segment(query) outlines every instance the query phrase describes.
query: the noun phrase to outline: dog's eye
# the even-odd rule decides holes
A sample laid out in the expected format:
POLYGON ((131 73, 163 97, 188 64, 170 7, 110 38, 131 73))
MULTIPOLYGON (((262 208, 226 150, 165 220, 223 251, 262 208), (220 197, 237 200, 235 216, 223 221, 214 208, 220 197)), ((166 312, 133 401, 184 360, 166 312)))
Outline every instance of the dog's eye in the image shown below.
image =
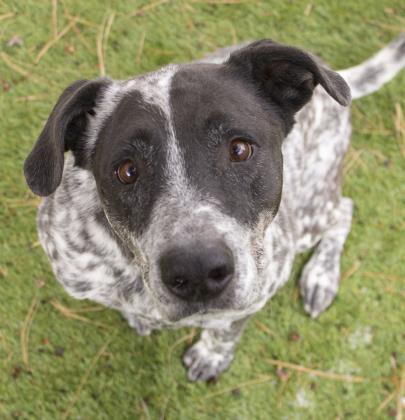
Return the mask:
POLYGON ((247 141, 243 139, 239 138, 233 140, 230 144, 230 157, 231 161, 238 162, 246 161, 247 160, 252 156, 253 150, 252 145, 247 141))
POLYGON ((131 184, 135 182, 137 180, 138 176, 138 172, 136 168, 135 163, 131 160, 128 159, 121 164, 120 165, 116 170, 116 174, 120 182, 124 184, 131 184))

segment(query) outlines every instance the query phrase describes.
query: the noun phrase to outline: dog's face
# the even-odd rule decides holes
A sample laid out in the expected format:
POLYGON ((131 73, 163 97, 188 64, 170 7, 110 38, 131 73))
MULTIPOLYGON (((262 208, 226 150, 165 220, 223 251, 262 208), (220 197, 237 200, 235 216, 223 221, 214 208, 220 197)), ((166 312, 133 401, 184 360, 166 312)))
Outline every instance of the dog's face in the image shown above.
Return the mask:
POLYGON ((102 202, 109 221, 115 230, 143 261, 144 277, 147 287, 155 296, 170 319, 175 320, 194 314, 226 309, 244 309, 257 299, 261 289, 257 283, 257 265, 261 254, 263 228, 276 212, 280 201, 282 180, 282 165, 281 144, 284 133, 281 120, 266 102, 262 100, 239 78, 228 74, 226 68, 208 64, 194 64, 189 66, 169 67, 157 73, 125 83, 120 88, 122 98, 103 126, 97 138, 92 166, 102 202))
POLYGON ((234 53, 225 64, 195 64, 167 67, 157 72, 124 82, 102 79, 90 82, 78 82, 67 89, 61 97, 25 166, 27 180, 33 191, 41 195, 49 195, 59 185, 63 168, 63 150, 72 150, 78 165, 94 174, 101 203, 110 225, 131 251, 143 273, 146 288, 160 307, 165 317, 173 322, 195 315, 208 317, 220 311, 245 312, 263 298, 264 280, 260 274, 263 264, 263 242, 265 230, 277 212, 282 193, 282 141, 292 126, 294 114, 310 99, 314 88, 319 82, 338 102, 345 103, 349 97, 346 86, 337 74, 315 62, 312 57, 298 50, 268 41, 261 41, 234 53))

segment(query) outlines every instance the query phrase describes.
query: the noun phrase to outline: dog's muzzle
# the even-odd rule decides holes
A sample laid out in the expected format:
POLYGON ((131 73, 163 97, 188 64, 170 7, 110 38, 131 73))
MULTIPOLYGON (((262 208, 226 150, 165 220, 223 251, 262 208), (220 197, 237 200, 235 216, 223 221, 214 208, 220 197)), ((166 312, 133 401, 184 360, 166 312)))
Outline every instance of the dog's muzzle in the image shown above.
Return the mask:
POLYGON ((220 295, 226 288, 231 281, 234 274, 234 260, 232 252, 222 240, 218 240, 207 243, 199 242, 195 242, 186 246, 179 246, 168 249, 161 257, 159 261, 162 282, 172 294, 184 300, 191 301, 206 301, 220 295))

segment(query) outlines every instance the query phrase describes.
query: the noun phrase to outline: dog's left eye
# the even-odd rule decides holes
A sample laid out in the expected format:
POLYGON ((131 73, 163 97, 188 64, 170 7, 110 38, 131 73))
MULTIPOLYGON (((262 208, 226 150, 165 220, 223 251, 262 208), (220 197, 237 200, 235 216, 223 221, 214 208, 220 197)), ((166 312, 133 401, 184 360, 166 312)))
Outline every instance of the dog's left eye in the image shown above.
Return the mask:
POLYGON ((247 160, 251 157, 253 152, 253 148, 251 144, 246 140, 242 138, 237 138, 232 141, 230 145, 230 157, 231 161, 238 162, 246 161, 247 160))
POLYGON ((138 173, 137 169, 134 162, 132 160, 128 159, 121 164, 120 165, 116 170, 115 172, 117 177, 121 183, 126 184, 130 184, 134 183, 137 179, 139 174, 138 173))

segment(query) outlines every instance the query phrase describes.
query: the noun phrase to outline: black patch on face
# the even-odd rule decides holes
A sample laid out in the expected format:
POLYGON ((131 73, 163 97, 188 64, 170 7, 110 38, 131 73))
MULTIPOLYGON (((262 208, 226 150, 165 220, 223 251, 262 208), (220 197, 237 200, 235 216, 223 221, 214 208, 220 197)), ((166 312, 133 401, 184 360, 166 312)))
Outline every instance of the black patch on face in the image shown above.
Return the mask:
POLYGON ((112 223, 118 222, 131 232, 140 234, 147 228, 154 204, 165 185, 163 173, 166 158, 165 143, 167 136, 167 121, 158 107, 146 103, 139 92, 135 91, 127 94, 118 105, 113 113, 106 121, 100 133, 94 156, 93 169, 100 197, 112 223), (139 177, 135 183, 126 185, 121 183, 115 173, 118 165, 130 158, 135 164, 139 177))
POLYGON ((184 157, 186 173, 191 185, 205 197, 219 203, 225 213, 247 225, 255 225, 262 211, 270 211, 275 214, 280 203, 282 183, 282 162, 281 145, 284 135, 282 122, 276 107, 259 97, 253 88, 244 81, 227 70, 226 66, 206 64, 187 65, 173 76, 170 93, 172 116, 176 137, 184 157), (236 138, 244 138, 253 145, 253 153, 250 159, 240 162, 231 161, 229 151, 230 142, 236 138))

